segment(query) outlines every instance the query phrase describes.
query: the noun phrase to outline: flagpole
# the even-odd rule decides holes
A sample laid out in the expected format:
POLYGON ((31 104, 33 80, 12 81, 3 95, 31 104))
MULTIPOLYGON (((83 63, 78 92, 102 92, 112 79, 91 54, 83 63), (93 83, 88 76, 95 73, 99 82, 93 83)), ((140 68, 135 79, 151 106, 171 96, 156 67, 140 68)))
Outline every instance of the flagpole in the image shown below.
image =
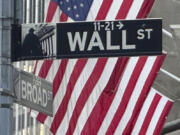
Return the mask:
POLYGON ((180 82, 180 78, 169 72, 161 68, 160 71, 172 78, 178 82, 180 82))
POLYGON ((179 119, 169 122, 166 124, 165 125, 162 131, 162 134, 166 134, 177 130, 180 129, 180 119, 179 119))
POLYGON ((167 36, 170 38, 173 38, 173 35, 168 31, 164 29, 162 29, 162 32, 167 36))

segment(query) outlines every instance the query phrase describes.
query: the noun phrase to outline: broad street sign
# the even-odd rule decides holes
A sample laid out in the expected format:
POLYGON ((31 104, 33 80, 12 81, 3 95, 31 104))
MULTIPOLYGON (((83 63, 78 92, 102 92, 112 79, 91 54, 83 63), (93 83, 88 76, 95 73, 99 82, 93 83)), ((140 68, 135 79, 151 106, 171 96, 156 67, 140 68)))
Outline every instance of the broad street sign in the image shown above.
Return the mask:
POLYGON ((51 83, 45 80, 27 72, 17 70, 16 68, 14 71, 14 86, 16 98, 17 103, 21 104, 28 107, 51 116, 53 115, 52 106, 53 101, 52 94, 52 88, 53 90, 52 83, 51 83))
POLYGON ((13 27, 13 33, 16 33, 12 39, 13 46, 12 61, 27 60, 33 60, 49 58, 72 58, 95 57, 102 57, 125 56, 129 56, 152 55, 158 55, 162 53, 162 19, 140 19, 138 20, 127 20, 105 21, 83 22, 78 22, 50 24, 24 24, 19 28, 16 26, 13 27), (21 34, 21 39, 17 37, 21 34), (18 43, 17 40, 22 40, 18 43), (17 35, 17 34, 20 31, 22 32, 17 35), (19 31, 18 29, 23 29, 19 31))
POLYGON ((143 20, 128 20, 106 21, 85 22, 67 23, 57 23, 57 58, 66 58, 99 57, 124 56, 128 56, 151 55, 158 55, 162 53, 162 19, 147 19, 143 20))

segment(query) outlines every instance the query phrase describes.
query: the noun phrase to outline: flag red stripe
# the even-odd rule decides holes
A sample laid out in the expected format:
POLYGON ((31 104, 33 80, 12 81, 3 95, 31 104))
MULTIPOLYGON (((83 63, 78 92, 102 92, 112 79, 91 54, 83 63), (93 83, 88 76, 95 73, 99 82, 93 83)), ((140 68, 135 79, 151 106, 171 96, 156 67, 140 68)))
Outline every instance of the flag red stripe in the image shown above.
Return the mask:
POLYGON ((133 0, 124 0, 118 13, 116 19, 122 19, 126 18, 126 17, 133 2, 133 0))
POLYGON ((60 22, 66 22, 68 20, 68 16, 64 13, 62 12, 59 19, 60 19, 60 22))
POLYGON ((101 94, 98 100, 89 117, 81 133, 82 135, 86 135, 90 133, 95 134, 97 134, 98 131, 104 118, 105 117, 108 110, 111 104, 116 93, 116 91, 115 90, 114 94, 112 90, 114 90, 116 85, 119 80, 119 79, 123 73, 124 70, 129 58, 127 57, 122 57, 124 58, 119 58, 116 64, 112 74, 105 88, 101 94), (94 124, 95 123, 97 124, 94 124))
POLYGON ((96 84, 98 81, 103 71, 107 61, 107 58, 99 58, 97 64, 96 62, 96 66, 94 67, 93 71, 87 81, 84 87, 83 88, 81 93, 76 103, 76 105, 70 120, 68 129, 66 133, 66 135, 72 135, 76 126, 77 121, 80 114, 86 102, 92 91, 96 85, 96 84))
POLYGON ((42 123, 44 123, 44 121, 47 117, 48 116, 42 113, 40 111, 36 119, 42 123))
POLYGON ((122 117, 125 111, 129 100, 131 96, 134 89, 136 83, 143 68, 145 63, 146 63, 147 57, 140 57, 134 69, 130 79, 126 88, 125 92, 123 96, 120 104, 117 111, 116 112, 106 133, 106 135, 114 134, 116 127, 117 129, 118 124, 122 117))
POLYGON ((161 133, 161 131, 166 120, 166 117, 170 111, 173 104, 171 101, 167 101, 167 102, 160 117, 157 124, 155 129, 153 135, 160 135, 161 133))
POLYGON ((66 93, 62 101, 60 107, 59 105, 58 110, 55 116, 54 115, 54 119, 51 126, 51 131, 55 134, 61 122, 62 121, 65 114, 67 110, 67 106, 72 93, 74 87, 76 82, 79 77, 79 76, 82 71, 84 67, 87 62, 87 59, 81 59, 77 61, 72 73, 67 86, 66 93))
POLYGON ((157 74, 157 70, 158 72, 164 60, 166 55, 164 53, 163 55, 157 56, 157 57, 154 63, 150 73, 149 72, 148 78, 147 78, 141 93, 135 106, 133 110, 133 112, 131 118, 128 123, 123 133, 124 135, 129 134, 131 133, 133 128, 134 128, 136 122, 139 115, 139 111, 138 111, 142 106, 145 100, 147 95, 148 95, 149 91, 154 79, 155 79, 155 78, 157 74), (137 119, 134 119, 135 118, 137 119))
POLYGON ((146 18, 152 8, 154 1, 155 0, 144 0, 143 5, 142 5, 140 10, 137 16, 137 18, 146 18))
POLYGON ((40 70, 38 76, 42 78, 46 78, 47 74, 48 74, 49 70, 50 69, 53 62, 52 60, 44 60, 44 61, 40 70))
POLYGON ((108 12, 113 1, 114 0, 103 0, 103 2, 96 17, 96 20, 104 20, 107 15, 108 12))
POLYGON ((50 0, 49 4, 46 18, 46 22, 51 22, 53 18, 55 13, 58 6, 56 2, 54 2, 51 0, 50 0))
POLYGON ((161 98, 161 96, 157 94, 156 93, 152 101, 147 113, 143 122, 143 126, 142 124, 139 134, 140 135, 145 135, 147 131, 149 125, 154 113, 159 102, 161 98))
POLYGON ((57 92, 63 78, 66 68, 68 61, 68 59, 62 59, 61 63, 58 70, 56 75, 53 81, 53 98, 54 98, 57 92))

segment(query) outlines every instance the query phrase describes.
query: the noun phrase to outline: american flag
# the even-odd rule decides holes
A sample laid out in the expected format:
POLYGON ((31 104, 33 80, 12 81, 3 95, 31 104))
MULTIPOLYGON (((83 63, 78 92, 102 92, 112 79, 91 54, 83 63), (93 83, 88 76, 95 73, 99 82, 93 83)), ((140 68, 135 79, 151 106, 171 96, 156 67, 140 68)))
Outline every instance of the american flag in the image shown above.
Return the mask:
MULTIPOLYGON (((36 113, 35 116, 41 122, 49 126, 53 134, 62 135, 66 134, 69 135, 80 135, 78 134, 87 135, 110 135, 114 134, 121 135, 130 135, 159 134, 172 105, 172 101, 155 90, 151 88, 151 86, 160 68, 165 57, 165 54, 158 56, 123 57, 105 58, 94 58, 51 60, 37 61, 35 68, 35 74, 52 82, 53 82, 53 99, 54 97, 53 109, 54 117, 49 117, 41 113, 36 113)), ((47 13, 46 22, 52 22, 53 20, 58 21, 83 21, 103 20, 126 19, 130 19, 143 18, 147 16, 155 0, 75 0, 51 0, 47 9, 47 13)))

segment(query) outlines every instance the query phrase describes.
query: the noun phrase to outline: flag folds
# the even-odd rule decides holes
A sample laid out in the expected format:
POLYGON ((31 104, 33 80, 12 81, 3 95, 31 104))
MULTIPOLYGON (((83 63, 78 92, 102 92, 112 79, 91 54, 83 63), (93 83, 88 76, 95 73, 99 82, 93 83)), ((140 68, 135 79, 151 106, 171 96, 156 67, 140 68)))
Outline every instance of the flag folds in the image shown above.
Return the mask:
MULTIPOLYGON (((78 134, 87 135, 111 135, 115 134, 119 135, 154 134, 160 134, 161 129, 167 115, 172 105, 172 101, 151 88, 153 82, 160 68, 165 57, 165 54, 158 56, 121 57, 107 58, 95 58, 73 59, 51 60, 37 61, 35 68, 35 74, 52 82, 53 82, 53 96, 54 100, 53 105, 53 109, 54 117, 49 117, 41 113, 36 113, 36 116, 39 121, 49 126, 53 134, 80 135, 78 134)), ((82 0, 75 1, 71 0, 51 0, 48 8, 46 21, 50 22, 54 19, 57 9, 61 9, 59 16, 60 21, 77 21, 82 20, 86 21, 101 20, 128 19, 144 18, 149 12, 155 0, 82 0)))

